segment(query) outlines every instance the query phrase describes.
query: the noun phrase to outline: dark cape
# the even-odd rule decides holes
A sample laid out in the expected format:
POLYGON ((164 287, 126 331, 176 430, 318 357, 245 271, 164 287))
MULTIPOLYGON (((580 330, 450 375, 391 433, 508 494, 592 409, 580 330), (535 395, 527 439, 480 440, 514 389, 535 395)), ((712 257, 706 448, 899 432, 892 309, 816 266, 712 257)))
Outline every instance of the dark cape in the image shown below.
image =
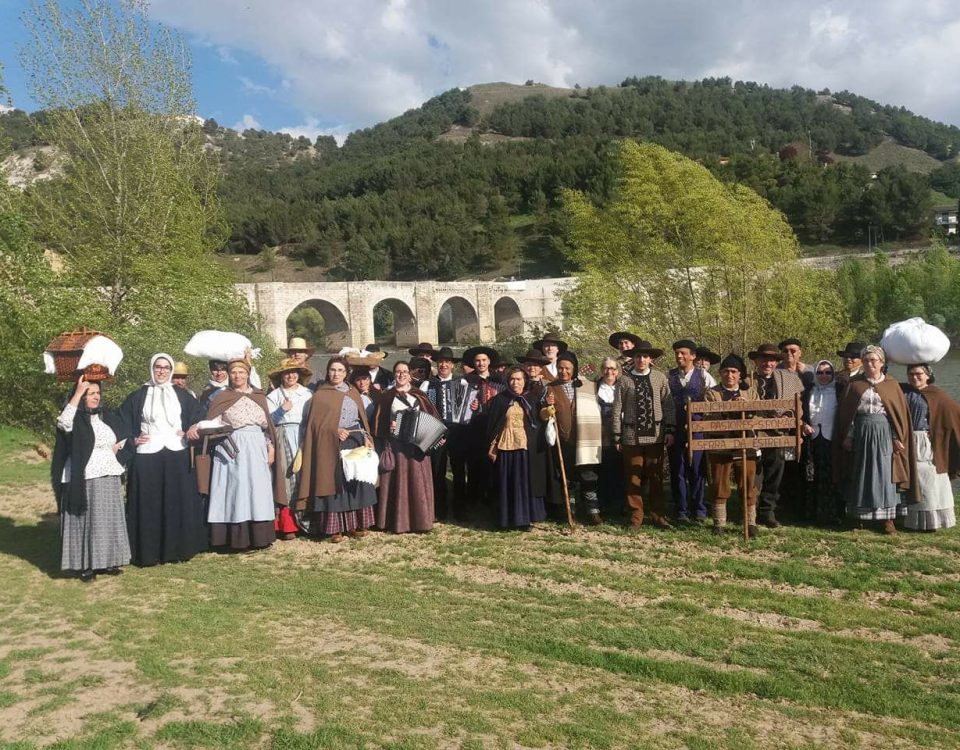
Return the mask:
POLYGON ((313 497, 325 497, 337 494, 336 479, 340 461, 341 444, 337 433, 343 400, 348 397, 356 404, 361 425, 369 435, 370 428, 360 394, 352 387, 344 393, 329 385, 318 386, 315 394, 307 406, 303 422, 304 428, 301 443, 302 460, 298 494, 298 507, 304 507, 306 500, 313 497))
MULTIPOLYGON (((69 434, 57 428, 51 466, 51 483, 59 512, 65 512, 76 515, 86 512, 87 504, 85 468, 92 454, 94 446, 94 436, 90 412, 78 406, 72 430, 69 434), (65 485, 62 481, 63 472, 68 458, 72 467, 70 482, 65 485)), ((103 422, 114 431, 118 442, 133 437, 126 430, 126 423, 118 412, 99 408, 94 414, 98 415, 103 422)), ((117 454, 118 461, 125 465, 129 460, 129 452, 126 448, 117 454)))
MULTIPOLYGON (((894 440, 898 440, 905 446, 905 451, 900 453, 894 452, 892 459, 892 479, 898 489, 906 494, 905 500, 910 503, 921 502, 920 489, 916 476, 916 458, 911 417, 904 395, 897 380, 888 376, 875 387, 886 411, 894 440)), ((853 425, 862 396, 871 385, 864 376, 858 376, 850 380, 838 407, 832 442, 834 482, 841 485, 852 463, 845 454, 843 443, 853 425)))
MULTIPOLYGON (((933 463, 938 473, 956 476, 960 473, 960 405, 942 389, 934 385, 930 385, 919 391, 929 406, 929 436, 933 453, 933 463)), ((908 390, 910 386, 903 386, 904 390, 908 390)))

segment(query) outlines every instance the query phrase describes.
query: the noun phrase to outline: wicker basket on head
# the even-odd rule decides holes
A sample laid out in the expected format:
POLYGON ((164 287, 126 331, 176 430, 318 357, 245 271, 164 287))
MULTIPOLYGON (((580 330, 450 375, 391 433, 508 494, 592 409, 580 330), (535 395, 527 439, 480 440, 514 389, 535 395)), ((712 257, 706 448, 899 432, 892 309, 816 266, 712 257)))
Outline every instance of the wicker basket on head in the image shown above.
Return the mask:
MULTIPOLYGON (((94 336, 106 336, 105 333, 83 327, 78 330, 63 333, 48 344, 45 350, 51 354, 55 367, 57 380, 61 382, 67 382, 75 380, 80 374, 77 368, 83 352, 84 347, 94 336)), ((95 364, 84 369, 85 380, 92 382, 96 382, 109 379, 111 376, 106 366, 95 364)))

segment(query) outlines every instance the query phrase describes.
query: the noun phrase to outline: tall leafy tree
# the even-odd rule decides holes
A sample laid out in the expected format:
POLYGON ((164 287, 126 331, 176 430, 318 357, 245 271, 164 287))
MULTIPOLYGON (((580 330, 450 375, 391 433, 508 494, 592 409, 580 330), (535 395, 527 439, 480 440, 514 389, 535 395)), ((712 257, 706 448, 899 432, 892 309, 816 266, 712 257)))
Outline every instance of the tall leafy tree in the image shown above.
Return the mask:
POLYGON ((846 329, 837 313, 838 299, 828 287, 816 289, 817 278, 797 266, 798 244, 783 215, 746 187, 724 185, 700 165, 661 146, 624 141, 619 149, 620 176, 610 202, 600 206, 581 193, 570 191, 563 194, 574 260, 581 270, 578 287, 567 299, 568 311, 587 336, 594 339, 626 324, 662 344, 688 334, 724 349, 745 350, 759 340, 788 332, 803 337, 814 350, 822 343, 841 339, 846 329))
POLYGON ((216 194, 217 166, 203 147, 203 132, 194 115, 188 53, 182 40, 167 28, 149 23, 143 0, 82 0, 69 4, 51 0, 36 0, 24 18, 31 40, 21 53, 33 98, 48 112, 40 127, 43 138, 66 157, 63 178, 35 186, 27 202, 37 239, 64 256, 74 272, 90 283, 107 289, 107 303, 112 317, 127 322, 138 315, 137 296, 156 286, 175 287, 206 271, 213 277, 210 252, 223 243, 225 231, 216 194))
POLYGON ((41 417, 59 404, 48 379, 38 384, 42 347, 62 331, 85 325, 110 333, 126 353, 115 393, 144 381, 148 356, 160 349, 176 354, 196 330, 211 328, 237 329, 264 345, 255 322, 212 252, 226 236, 216 195, 217 169, 202 147, 200 127, 193 120, 188 60, 182 43, 167 30, 147 22, 144 4, 135 0, 80 0, 61 5, 53 0, 37 1, 24 19, 32 37, 23 54, 34 98, 48 110, 40 125, 45 140, 60 152, 64 165, 61 177, 35 185, 23 194, 0 196, 0 341, 5 353, 0 371, 5 386, 15 383, 24 393, 8 395, 21 414, 0 416, 42 431, 53 423, 41 417))

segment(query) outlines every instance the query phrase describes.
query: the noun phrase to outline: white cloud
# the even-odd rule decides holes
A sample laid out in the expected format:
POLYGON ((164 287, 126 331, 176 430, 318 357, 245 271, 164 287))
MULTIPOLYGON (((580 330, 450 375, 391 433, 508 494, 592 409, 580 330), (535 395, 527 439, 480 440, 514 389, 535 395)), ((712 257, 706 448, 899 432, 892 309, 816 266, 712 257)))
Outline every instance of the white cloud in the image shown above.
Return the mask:
POLYGON ((276 92, 272 87, 254 82, 249 78, 245 76, 238 76, 243 92, 249 94, 263 94, 272 95, 276 92))
POLYGON ((260 122, 253 116, 249 114, 244 114, 240 121, 231 126, 232 129, 241 133, 245 130, 251 129, 252 130, 258 130, 262 129, 260 122))
POLYGON ((206 43, 255 55, 267 63, 284 83, 270 92, 309 117, 359 128, 396 115, 445 89, 482 82, 535 80, 558 86, 616 84, 627 76, 657 74, 671 79, 723 75, 784 86, 798 84, 814 88, 845 89, 936 118, 960 124, 960 76, 956 76, 951 52, 960 29, 953 4, 944 2, 910 3, 903 0, 781 0, 775 4, 759 0, 674 0, 491 0, 470 3, 445 0, 244 0, 153 0, 151 14, 206 43))
POLYGON ((222 62, 233 65, 238 65, 239 63, 233 55, 231 51, 228 47, 220 45, 216 47, 216 50, 218 57, 222 62))

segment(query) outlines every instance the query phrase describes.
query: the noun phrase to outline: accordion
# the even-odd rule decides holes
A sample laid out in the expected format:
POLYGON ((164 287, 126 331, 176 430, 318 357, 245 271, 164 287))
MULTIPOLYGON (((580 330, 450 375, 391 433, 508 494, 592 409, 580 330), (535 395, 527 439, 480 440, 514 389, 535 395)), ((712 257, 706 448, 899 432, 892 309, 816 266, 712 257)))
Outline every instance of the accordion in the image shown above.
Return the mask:
POLYGON ((394 413, 391 435, 400 442, 414 445, 425 453, 433 449, 445 436, 448 430, 447 426, 439 419, 427 412, 416 409, 409 409, 394 413))

